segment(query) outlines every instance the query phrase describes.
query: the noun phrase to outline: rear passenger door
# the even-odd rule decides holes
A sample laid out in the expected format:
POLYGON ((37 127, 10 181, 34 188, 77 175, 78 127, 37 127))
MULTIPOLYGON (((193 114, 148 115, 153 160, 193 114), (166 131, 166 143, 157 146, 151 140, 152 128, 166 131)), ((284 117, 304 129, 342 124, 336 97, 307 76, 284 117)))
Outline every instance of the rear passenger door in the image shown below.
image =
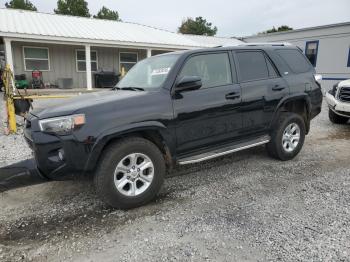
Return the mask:
POLYGON ((241 109, 243 120, 243 127, 245 134, 250 133, 264 133, 268 128, 273 116, 276 107, 281 99, 287 94, 289 94, 289 90, 286 82, 278 73, 274 65, 267 55, 261 50, 243 50, 241 51, 235 51, 234 55, 237 66, 238 77, 242 90, 242 104, 241 109))

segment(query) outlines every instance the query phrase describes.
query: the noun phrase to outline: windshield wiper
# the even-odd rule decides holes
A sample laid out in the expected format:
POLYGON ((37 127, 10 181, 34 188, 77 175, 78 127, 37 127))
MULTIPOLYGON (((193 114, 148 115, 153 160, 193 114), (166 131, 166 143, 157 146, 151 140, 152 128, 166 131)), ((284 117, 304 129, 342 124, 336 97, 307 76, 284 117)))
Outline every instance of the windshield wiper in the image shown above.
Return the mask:
POLYGON ((139 87, 121 87, 123 88, 119 87, 114 87, 113 90, 124 90, 139 91, 144 91, 144 89, 139 87))

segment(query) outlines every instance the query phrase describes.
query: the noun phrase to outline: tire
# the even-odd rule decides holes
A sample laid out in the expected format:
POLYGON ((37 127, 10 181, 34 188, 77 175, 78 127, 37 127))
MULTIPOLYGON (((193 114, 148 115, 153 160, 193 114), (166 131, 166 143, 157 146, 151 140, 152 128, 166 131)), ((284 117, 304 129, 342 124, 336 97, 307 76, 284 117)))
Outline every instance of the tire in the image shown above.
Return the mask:
POLYGON ((285 161, 292 159, 299 153, 304 143, 306 131, 304 119, 299 115, 295 113, 287 112, 281 112, 279 117, 276 122, 273 128, 271 135, 271 140, 266 146, 267 151, 269 155, 275 158, 280 160, 285 161), (297 134, 299 134, 299 139, 297 143, 297 134), (291 132, 295 129, 295 132, 291 132), (291 129, 286 129, 291 127, 291 129))
POLYGON ((335 124, 345 124, 347 123, 349 119, 348 117, 344 117, 337 114, 330 109, 329 110, 329 115, 328 113, 330 121, 335 124))
POLYGON ((161 152, 156 145, 145 139, 137 137, 131 137, 119 141, 109 146, 104 152, 98 165, 94 180, 96 191, 99 196, 105 203, 114 208, 127 209, 135 208, 143 205, 153 200, 158 193, 163 183, 166 170, 165 161, 161 152), (142 169, 147 165, 147 169, 142 169), (142 159, 144 162, 139 163, 142 159), (141 169, 138 171, 138 166, 141 169), (132 169, 133 166, 137 168, 132 169))

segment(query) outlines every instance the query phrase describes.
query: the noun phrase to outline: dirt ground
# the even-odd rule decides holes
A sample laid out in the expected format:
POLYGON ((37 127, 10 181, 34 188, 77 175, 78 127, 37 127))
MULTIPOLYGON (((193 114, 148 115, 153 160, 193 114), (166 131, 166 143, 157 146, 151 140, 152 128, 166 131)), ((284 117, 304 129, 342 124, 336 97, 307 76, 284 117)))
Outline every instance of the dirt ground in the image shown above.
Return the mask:
MULTIPOLYGON (((0 261, 187 261, 350 261, 350 125, 335 125, 330 123, 327 116, 328 111, 325 105, 323 111, 312 123, 311 131, 300 154, 293 161, 281 162, 268 157, 263 146, 240 152, 204 163, 179 168, 170 174, 157 200, 146 206, 128 211, 108 209, 96 196, 90 181, 54 182, 10 191, 0 194, 0 261)), ((21 136, 7 137, 0 134, 0 165, 28 157, 30 153, 21 136)))

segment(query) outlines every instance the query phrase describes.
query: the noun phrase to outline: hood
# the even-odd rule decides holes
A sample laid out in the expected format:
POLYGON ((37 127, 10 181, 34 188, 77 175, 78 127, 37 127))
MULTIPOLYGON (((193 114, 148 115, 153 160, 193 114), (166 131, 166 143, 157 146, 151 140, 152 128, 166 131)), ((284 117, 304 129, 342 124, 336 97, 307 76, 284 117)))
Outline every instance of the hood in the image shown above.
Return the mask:
POLYGON ((344 80, 338 83, 338 87, 346 87, 344 86, 349 87, 350 85, 350 79, 346 79, 348 80, 344 80))
POLYGON ((106 91, 96 92, 89 94, 78 95, 75 97, 66 99, 62 99, 62 104, 48 107, 43 109, 33 109, 30 113, 40 119, 55 117, 73 114, 78 111, 83 113, 85 108, 85 110, 93 107, 105 104, 113 103, 124 100, 134 99, 134 98, 146 95, 149 92, 145 91, 138 91, 112 90, 106 91))

